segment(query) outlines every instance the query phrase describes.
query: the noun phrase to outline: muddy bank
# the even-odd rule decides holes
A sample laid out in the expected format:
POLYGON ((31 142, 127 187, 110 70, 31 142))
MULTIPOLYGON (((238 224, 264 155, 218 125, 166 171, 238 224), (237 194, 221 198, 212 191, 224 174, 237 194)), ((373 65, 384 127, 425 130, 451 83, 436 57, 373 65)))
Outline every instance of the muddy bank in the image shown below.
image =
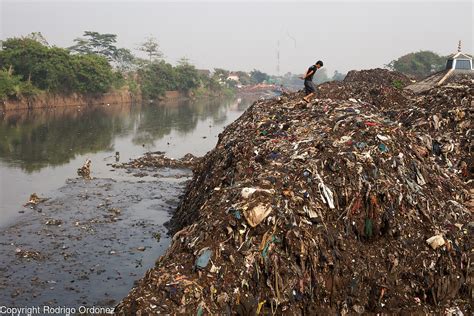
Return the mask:
POLYGON ((31 208, 23 208, 24 214, 16 224, 0 231, 0 301, 7 306, 39 306, 43 305, 76 307, 81 306, 114 306, 130 289, 134 283, 167 247, 170 240, 163 225, 170 217, 172 212, 176 207, 183 192, 184 183, 192 175, 189 170, 174 170, 163 168, 146 174, 132 169, 116 170, 118 180, 96 178, 91 180, 70 179, 49 199, 31 208))
POLYGON ((99 105, 103 104, 108 105, 113 104, 136 103, 141 102, 141 96, 134 96, 131 92, 124 88, 123 90, 115 91, 95 96, 89 96, 77 94, 74 93, 68 96, 44 93, 35 97, 27 98, 23 98, 20 100, 8 100, 0 102, 0 111, 5 112, 15 110, 48 108, 65 107, 74 107, 95 105, 99 105))
POLYGON ((466 135, 461 134, 472 119, 472 83, 462 83, 464 93, 453 95, 450 89, 432 92, 446 95, 449 101, 459 97, 459 102, 451 104, 451 111, 445 113, 433 105, 437 118, 426 117, 421 105, 427 108, 434 99, 429 94, 418 96, 404 92, 398 85, 408 84, 396 73, 397 85, 385 71, 375 70, 351 74, 348 82, 328 84, 317 99, 307 105, 298 93, 255 103, 220 135, 218 145, 199 162, 185 196, 172 220, 174 234, 170 247, 115 309, 120 314, 269 314, 274 313, 292 315, 388 313, 471 313, 474 295, 473 244, 474 225, 472 213, 473 190, 469 146, 465 146, 466 135), (454 129, 458 138, 450 138, 448 133, 454 129), (417 116, 406 115, 408 109, 417 116), (419 124, 429 119, 428 124, 419 124))

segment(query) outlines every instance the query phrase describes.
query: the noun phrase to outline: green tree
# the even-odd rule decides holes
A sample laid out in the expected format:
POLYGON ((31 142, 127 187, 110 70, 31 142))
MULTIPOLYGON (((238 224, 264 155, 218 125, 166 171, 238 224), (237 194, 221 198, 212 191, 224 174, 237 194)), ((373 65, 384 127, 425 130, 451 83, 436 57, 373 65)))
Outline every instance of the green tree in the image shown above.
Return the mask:
POLYGON ((250 72, 250 76, 255 83, 261 83, 268 80, 269 78, 268 74, 265 73, 255 69, 254 70, 250 72))
POLYGON ((76 90, 82 93, 92 94, 105 93, 111 88, 116 78, 109 63, 108 63, 107 59, 101 56, 92 54, 86 55, 75 55, 73 60, 74 62, 74 72, 76 76, 76 90))
POLYGON ((10 38, 2 42, 2 49, 0 53, 0 69, 8 69, 9 80, 3 72, 2 78, 7 94, 11 97, 12 80, 15 88, 15 95, 31 96, 39 92, 39 89, 54 93, 67 94, 74 92, 94 94, 103 93, 114 87, 118 87, 125 82, 121 74, 113 71, 112 67, 106 57, 97 54, 71 55, 70 51, 62 48, 47 46, 30 37, 39 37, 35 35, 21 38, 10 38), (16 82, 19 77, 20 83, 16 82))
POLYGON ((7 68, 12 67, 15 74, 21 76, 22 81, 30 81, 32 84, 41 89, 56 92, 71 92, 74 88, 74 75, 72 62, 68 51, 64 49, 55 47, 50 48, 30 38, 11 38, 3 42, 3 49, 0 53, 0 67, 7 68))
POLYGON ((150 64, 153 60, 155 60, 161 58, 162 58, 163 55, 161 51, 158 43, 155 37, 149 36, 151 37, 146 38, 145 42, 141 43, 138 49, 140 51, 144 52, 148 55, 150 64))
POLYGON ((418 51, 420 52, 406 54, 395 60, 393 60, 385 66, 388 68, 405 74, 411 76, 418 78, 423 78, 443 69, 445 65, 446 61, 446 57, 441 56, 433 52, 429 51, 418 51))
POLYGON ((10 71, 4 70, 0 70, 0 100, 15 96, 16 96, 19 91, 20 93, 20 89, 21 77, 12 75, 10 71))
POLYGON ((204 88, 211 92, 219 92, 221 89, 222 88, 216 76, 212 76, 210 77, 206 75, 202 75, 200 79, 204 88))
POLYGON ((33 80, 35 80, 36 71, 41 63, 45 60, 47 56, 48 48, 35 40, 27 38, 9 38, 2 42, 2 49, 0 53, 0 68, 8 69, 13 66, 14 73, 21 76, 23 80, 27 80, 32 77, 33 80))
POLYGON ((117 35, 113 34, 103 34, 96 32, 88 31, 84 31, 84 38, 77 38, 73 41, 77 44, 69 48, 70 51, 75 52, 81 54, 95 54, 105 56, 109 62, 116 59, 118 48, 115 46, 117 35))
POLYGON ((242 71, 237 71, 236 73, 239 78, 240 83, 243 85, 249 85, 254 84, 254 82, 250 75, 246 72, 242 71))
POLYGON ((174 69, 171 64, 167 63, 164 61, 159 61, 148 64, 138 70, 139 80, 143 97, 145 98, 154 100, 162 97, 167 90, 177 90, 176 78, 176 74, 174 69))
POLYGON ((123 48, 118 48, 117 51, 115 59, 115 64, 117 69, 122 72, 127 72, 131 71, 135 69, 137 65, 137 61, 135 57, 131 52, 129 49, 123 48))
POLYGON ((33 69, 31 80, 33 84, 43 90, 54 92, 65 93, 67 94, 73 92, 77 87, 77 80, 72 57, 68 51, 61 48, 54 47, 47 50, 44 57, 33 69))
POLYGON ((222 82, 226 80, 230 73, 230 71, 223 69, 219 68, 215 68, 214 70, 214 74, 213 75, 216 79, 221 81, 222 82))
POLYGON ((22 97, 31 97, 38 94, 39 90, 29 81, 21 81, 21 76, 17 76, 12 74, 12 67, 8 70, 0 70, 0 100, 5 100, 10 98, 14 98, 19 99, 22 97))
POLYGON ((45 46, 50 46, 48 42, 41 32, 33 32, 29 34, 24 38, 28 38, 36 41, 40 43, 45 46))
POLYGON ((181 58, 178 64, 175 68, 176 77, 178 90, 185 92, 187 92, 196 88, 200 86, 200 80, 198 72, 194 66, 190 64, 186 58, 181 58))

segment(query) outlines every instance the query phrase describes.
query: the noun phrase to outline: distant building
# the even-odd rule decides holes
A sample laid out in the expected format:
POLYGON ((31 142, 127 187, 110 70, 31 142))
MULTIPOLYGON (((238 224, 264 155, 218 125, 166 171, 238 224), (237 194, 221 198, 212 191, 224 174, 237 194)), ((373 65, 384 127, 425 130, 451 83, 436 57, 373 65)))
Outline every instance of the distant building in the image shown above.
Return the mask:
POLYGON ((238 75, 236 73, 232 72, 231 72, 227 78, 227 80, 233 80, 237 82, 239 82, 239 78, 240 79, 238 75))
POLYGON ((474 79, 474 70, 473 65, 472 56, 462 52, 461 49, 461 41, 459 41, 457 53, 452 54, 447 58, 445 70, 441 71, 430 76, 421 81, 411 85, 405 87, 415 92, 422 92, 430 89, 435 86, 440 85, 447 83, 450 79, 448 78, 454 78, 458 76, 466 76, 474 79))
POLYGON ((458 53, 450 55, 448 58, 446 65, 446 70, 451 69, 456 69, 471 70, 473 69, 472 58, 471 56, 460 52, 458 52, 458 53))

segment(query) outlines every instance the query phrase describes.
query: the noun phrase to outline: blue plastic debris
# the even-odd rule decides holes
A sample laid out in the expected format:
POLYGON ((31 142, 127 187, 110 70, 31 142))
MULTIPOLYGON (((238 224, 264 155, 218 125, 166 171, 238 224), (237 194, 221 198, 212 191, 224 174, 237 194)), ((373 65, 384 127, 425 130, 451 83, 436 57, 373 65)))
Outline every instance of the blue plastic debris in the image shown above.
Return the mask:
POLYGON ((365 142, 357 142, 355 145, 357 148, 361 150, 365 148, 367 145, 365 142))
POLYGON ((379 144, 378 148, 381 152, 385 153, 389 151, 388 147, 384 144, 382 143, 380 144, 379 144))
POLYGON ((196 268, 201 268, 201 269, 205 268, 208 264, 210 260, 212 254, 212 250, 208 248, 203 248, 200 252, 195 264, 196 268))
POLYGON ((234 213, 235 218, 240 220, 241 218, 241 214, 239 210, 235 210, 234 213))

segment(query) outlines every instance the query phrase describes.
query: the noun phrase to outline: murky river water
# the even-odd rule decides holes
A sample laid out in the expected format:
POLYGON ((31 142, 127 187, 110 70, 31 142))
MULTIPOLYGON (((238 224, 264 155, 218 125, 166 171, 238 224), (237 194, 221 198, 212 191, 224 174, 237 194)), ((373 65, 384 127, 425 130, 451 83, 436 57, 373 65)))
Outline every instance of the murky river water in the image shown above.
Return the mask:
POLYGON ((0 302, 9 306, 112 306, 129 291, 133 285, 165 250, 170 241, 162 224, 168 220, 183 191, 185 182, 191 175, 191 171, 162 169, 152 177, 137 177, 129 170, 115 170, 108 165, 116 161, 115 155, 118 151, 121 163, 149 151, 165 151, 168 157, 178 158, 190 153, 200 157, 215 146, 218 134, 250 105, 251 100, 215 100, 189 101, 143 106, 120 105, 13 112, 4 113, 0 118, 0 302), (95 179, 89 181, 78 178, 76 171, 88 159, 92 160, 91 174, 95 179), (32 192, 50 199, 35 208, 23 207, 32 192))
POLYGON ((115 154, 118 150, 122 162, 138 156, 147 151, 165 151, 168 157, 178 158, 189 152, 197 156, 201 156, 214 147, 218 135, 224 127, 236 119, 248 107, 250 100, 208 100, 175 102, 161 105, 137 106, 124 105, 98 106, 90 108, 71 108, 14 112, 8 112, 0 116, 0 228, 13 223, 20 215, 21 206, 28 200, 31 193, 35 192, 42 196, 47 196, 64 184, 66 179, 77 177, 76 171, 88 158, 92 160, 92 176, 97 177, 114 177, 106 163, 115 162, 115 154))

